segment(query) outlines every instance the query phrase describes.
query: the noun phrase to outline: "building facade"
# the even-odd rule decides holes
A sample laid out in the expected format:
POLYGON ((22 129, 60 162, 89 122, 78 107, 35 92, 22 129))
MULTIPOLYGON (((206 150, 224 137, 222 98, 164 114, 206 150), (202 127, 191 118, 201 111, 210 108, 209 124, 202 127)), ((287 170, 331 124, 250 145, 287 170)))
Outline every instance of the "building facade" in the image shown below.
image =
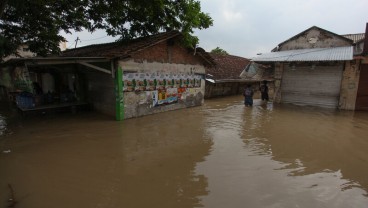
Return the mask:
POLYGON ((348 110, 355 110, 360 71, 360 62, 354 54, 355 41, 350 38, 336 34, 315 26, 304 31, 281 43, 270 53, 262 54, 252 60, 264 64, 272 64, 275 70, 275 91, 274 100, 277 102, 318 106, 343 109, 348 110))
POLYGON ((29 111, 46 109, 52 105, 56 108, 63 106, 71 106, 83 103, 87 103, 95 110, 115 117, 120 120, 173 110, 202 105, 204 101, 205 87, 204 75, 205 69, 210 63, 197 54, 194 49, 186 48, 181 44, 182 34, 176 31, 171 31, 129 41, 92 45, 64 51, 60 57, 46 58, 37 58, 10 60, 4 63, 1 72, 9 75, 9 80, 0 80, 0 84, 9 81, 9 89, 15 96, 20 97, 18 93, 27 92, 29 99, 26 105, 21 106, 22 111, 29 111), (56 99, 40 104, 36 103, 34 83, 39 84, 42 100, 50 94, 56 99), (19 72, 24 89, 14 85, 18 78, 14 75, 19 72))
POLYGON ((88 96, 95 109, 110 115, 116 115, 118 120, 136 117, 189 107, 202 105, 204 101, 205 87, 204 75, 207 62, 192 50, 182 46, 180 42, 182 37, 179 32, 174 31, 138 39, 122 45, 118 43, 107 44, 84 47, 63 52, 63 56, 83 57, 88 56, 94 56, 105 57, 111 59, 113 64, 112 70, 112 74, 91 73, 87 75, 88 85, 88 96))

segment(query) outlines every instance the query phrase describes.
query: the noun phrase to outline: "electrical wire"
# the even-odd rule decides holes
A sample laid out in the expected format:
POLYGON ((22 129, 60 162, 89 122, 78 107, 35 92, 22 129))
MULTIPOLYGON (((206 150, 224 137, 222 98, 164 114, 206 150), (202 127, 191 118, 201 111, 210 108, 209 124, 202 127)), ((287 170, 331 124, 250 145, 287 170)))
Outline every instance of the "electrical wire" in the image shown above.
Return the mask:
POLYGON ((108 35, 105 36, 104 36, 97 38, 84 40, 80 40, 80 41, 84 41, 85 42, 97 40, 102 39, 108 37, 108 35))

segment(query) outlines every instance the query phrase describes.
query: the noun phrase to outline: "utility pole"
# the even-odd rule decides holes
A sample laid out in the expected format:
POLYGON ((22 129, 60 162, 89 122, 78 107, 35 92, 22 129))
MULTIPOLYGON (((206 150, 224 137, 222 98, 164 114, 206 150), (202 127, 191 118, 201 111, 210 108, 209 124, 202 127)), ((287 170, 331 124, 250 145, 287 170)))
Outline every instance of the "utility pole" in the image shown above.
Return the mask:
POLYGON ((79 38, 78 36, 77 39, 75 41, 75 49, 77 46, 77 44, 80 39, 79 38))

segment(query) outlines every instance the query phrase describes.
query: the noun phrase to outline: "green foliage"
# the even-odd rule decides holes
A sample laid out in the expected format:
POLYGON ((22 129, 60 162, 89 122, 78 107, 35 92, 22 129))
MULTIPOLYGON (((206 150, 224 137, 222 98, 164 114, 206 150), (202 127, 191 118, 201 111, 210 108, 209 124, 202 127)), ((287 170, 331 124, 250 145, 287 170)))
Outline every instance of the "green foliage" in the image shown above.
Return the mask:
POLYGON ((13 53, 20 44, 25 43, 29 44, 29 49, 39 55, 46 55, 52 53, 59 53, 59 42, 66 40, 60 34, 61 30, 69 34, 72 30, 78 31, 85 30, 92 32, 98 29, 102 29, 106 31, 108 35, 115 36, 120 36, 120 40, 128 40, 134 38, 158 33, 164 31, 177 30, 183 33, 186 46, 193 46, 198 42, 198 38, 192 35, 194 29, 204 29, 210 27, 214 22, 208 14, 201 12, 200 2, 195 0, 87 0, 2 0, 0 7, 0 56, 3 57, 13 53))
POLYGON ((228 55, 228 54, 225 50, 218 47, 214 48, 216 49, 211 50, 211 53, 222 55, 228 55))

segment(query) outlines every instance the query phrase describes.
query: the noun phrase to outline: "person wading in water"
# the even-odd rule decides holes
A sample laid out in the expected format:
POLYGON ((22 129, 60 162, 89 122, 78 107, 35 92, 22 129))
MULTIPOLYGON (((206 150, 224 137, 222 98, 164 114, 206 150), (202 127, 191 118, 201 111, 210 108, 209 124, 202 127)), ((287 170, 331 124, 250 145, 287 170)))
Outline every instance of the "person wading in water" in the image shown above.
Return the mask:
POLYGON ((262 84, 259 89, 260 89, 261 95, 261 97, 262 101, 268 101, 269 99, 268 91, 269 91, 268 89, 267 82, 265 79, 263 82, 263 86, 262 84))
POLYGON ((244 92, 243 94, 245 98, 244 104, 246 105, 244 106, 252 106, 253 104, 253 96, 254 92, 253 89, 252 89, 250 84, 249 83, 245 89, 244 88, 244 92))

